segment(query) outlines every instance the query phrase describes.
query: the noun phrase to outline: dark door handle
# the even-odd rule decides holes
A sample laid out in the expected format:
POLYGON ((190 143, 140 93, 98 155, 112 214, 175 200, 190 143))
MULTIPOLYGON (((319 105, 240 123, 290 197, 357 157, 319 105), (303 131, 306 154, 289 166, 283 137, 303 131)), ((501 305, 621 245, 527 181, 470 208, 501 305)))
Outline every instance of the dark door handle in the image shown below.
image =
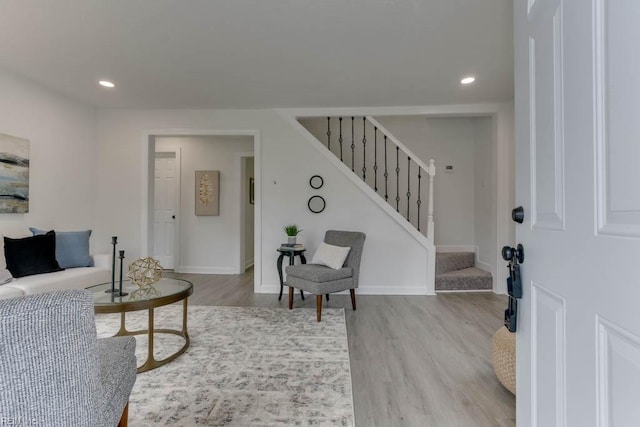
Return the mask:
POLYGON ((175 219, 175 215, 172 215, 172 219, 175 219))
POLYGON ((522 224, 524 219, 524 210, 522 206, 518 206, 512 210, 512 220, 517 223, 522 224))
POLYGON ((505 261, 511 262, 516 260, 515 264, 522 264, 524 260, 524 249, 522 244, 518 244, 516 248, 508 246, 504 246, 502 249, 502 256, 505 261))

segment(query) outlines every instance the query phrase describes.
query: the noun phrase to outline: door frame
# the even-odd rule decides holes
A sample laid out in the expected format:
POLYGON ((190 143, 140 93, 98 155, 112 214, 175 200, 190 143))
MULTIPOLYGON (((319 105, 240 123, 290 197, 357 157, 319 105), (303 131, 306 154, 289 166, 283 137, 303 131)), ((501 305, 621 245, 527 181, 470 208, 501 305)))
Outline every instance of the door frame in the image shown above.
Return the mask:
MULTIPOLYGON (((239 259, 239 263, 240 269, 239 274, 243 274, 246 269, 245 246, 245 228, 246 216, 245 201, 249 194, 244 178, 246 167, 246 160, 249 158, 254 158, 254 176, 255 174, 255 156, 253 152, 236 153, 236 162, 237 178, 240 185, 240 205, 239 205, 241 216, 240 224, 239 259)), ((255 260, 255 238, 254 240, 254 264, 255 260)), ((254 222, 255 220, 255 203, 254 205, 254 222)), ((255 176, 254 178, 254 187, 255 185, 255 176)), ((254 237, 255 235, 255 228, 254 230, 254 237)))
MULTIPOLYGON (((254 221, 254 291, 259 293, 262 276, 262 249, 261 244, 262 240, 261 213, 262 209, 261 196, 261 146, 260 131, 256 129, 212 129, 186 128, 168 128, 166 129, 151 129, 143 130, 140 144, 141 154, 141 160, 140 171, 141 175, 140 204, 141 209, 140 226, 140 239, 141 256, 146 256, 149 252, 149 239, 150 229, 153 225, 153 206, 149 204, 154 200, 149 191, 149 181, 154 177, 154 172, 150 166, 155 160, 155 138, 159 136, 175 137, 186 136, 253 136, 254 149, 253 153, 254 159, 255 212, 254 221)), ((240 225, 236 231, 240 235, 240 225)))
MULTIPOLYGON (((174 191, 176 192, 175 196, 176 204, 175 214, 177 218, 174 222, 174 235, 173 250, 174 264, 172 269, 175 270, 180 264, 180 246, 181 216, 181 198, 182 194, 181 187, 181 170, 182 166, 181 162, 182 154, 182 147, 177 147, 173 150, 166 150, 160 151, 166 153, 175 153, 176 169, 177 173, 174 191)), ((155 241, 155 233, 151 225, 148 229, 148 247, 153 251, 155 241)), ((149 207, 154 206, 154 192, 149 191, 149 207)), ((155 184, 155 180, 150 179, 148 185, 155 184)), ((155 218, 155 209, 152 209, 152 218, 155 218)), ((154 167, 155 165, 155 145, 154 143, 154 167)), ((155 171, 153 175, 155 179, 155 171)))

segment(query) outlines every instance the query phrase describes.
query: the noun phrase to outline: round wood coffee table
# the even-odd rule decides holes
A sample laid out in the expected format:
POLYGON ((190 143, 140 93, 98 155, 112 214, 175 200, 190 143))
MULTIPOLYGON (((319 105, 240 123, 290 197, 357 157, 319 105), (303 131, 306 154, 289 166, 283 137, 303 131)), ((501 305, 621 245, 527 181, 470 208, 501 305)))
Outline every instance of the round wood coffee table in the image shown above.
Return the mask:
POLYGON ((120 329, 115 336, 139 335, 148 334, 148 352, 146 362, 136 370, 139 374, 164 365, 172 361, 185 352, 190 344, 187 327, 188 298, 193 292, 193 285, 189 281, 178 279, 163 278, 148 288, 140 288, 129 281, 123 281, 123 292, 128 292, 126 296, 119 297, 105 291, 111 288, 111 282, 93 286, 86 288, 94 294, 95 313, 99 314, 114 313, 121 313, 120 329), (155 329, 154 324, 154 309, 183 300, 183 321, 181 330, 165 329, 155 329), (154 355, 154 334, 171 334, 183 337, 186 343, 176 352, 161 360, 155 360, 154 355), (148 328, 144 330, 128 331, 125 326, 125 312, 148 310, 148 328))

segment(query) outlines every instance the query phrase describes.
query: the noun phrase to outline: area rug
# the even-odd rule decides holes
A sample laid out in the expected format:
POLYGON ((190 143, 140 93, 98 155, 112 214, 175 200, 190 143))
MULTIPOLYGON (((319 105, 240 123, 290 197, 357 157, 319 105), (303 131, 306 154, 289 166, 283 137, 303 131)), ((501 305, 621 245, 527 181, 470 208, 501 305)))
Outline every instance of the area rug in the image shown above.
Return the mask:
MULTIPOLYGON (((130 400, 129 419, 132 426, 170 425, 175 426, 354 426, 351 375, 344 313, 343 309, 323 309, 322 322, 317 323, 315 309, 252 308, 189 306, 188 327, 191 343, 187 352, 165 366, 138 375, 130 400)), ((180 329, 183 309, 181 305, 164 307, 155 310, 156 328, 180 329)), ((158 360, 181 348, 182 338, 163 334, 155 337, 155 353, 158 360)), ((96 315, 98 337, 112 336, 119 328, 119 315, 96 315)), ((147 311, 127 313, 127 330, 146 329, 147 311)), ((139 365, 146 359, 147 338, 137 335, 137 354, 139 365)))

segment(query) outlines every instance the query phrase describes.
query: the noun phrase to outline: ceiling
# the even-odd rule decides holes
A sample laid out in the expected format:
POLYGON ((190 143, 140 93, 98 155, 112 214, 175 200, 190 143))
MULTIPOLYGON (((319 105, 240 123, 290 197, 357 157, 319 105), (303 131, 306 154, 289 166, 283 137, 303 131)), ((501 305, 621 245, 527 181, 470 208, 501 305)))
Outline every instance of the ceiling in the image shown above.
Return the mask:
POLYGON ((509 101, 513 98, 513 59, 512 0, 122 0, 0 0, 0 68, 21 75, 72 98, 99 108, 243 108, 423 105, 509 101), (108 90, 96 85, 100 78, 116 82, 116 89, 108 90), (461 86, 459 80, 468 73, 478 77, 471 86, 461 86))

